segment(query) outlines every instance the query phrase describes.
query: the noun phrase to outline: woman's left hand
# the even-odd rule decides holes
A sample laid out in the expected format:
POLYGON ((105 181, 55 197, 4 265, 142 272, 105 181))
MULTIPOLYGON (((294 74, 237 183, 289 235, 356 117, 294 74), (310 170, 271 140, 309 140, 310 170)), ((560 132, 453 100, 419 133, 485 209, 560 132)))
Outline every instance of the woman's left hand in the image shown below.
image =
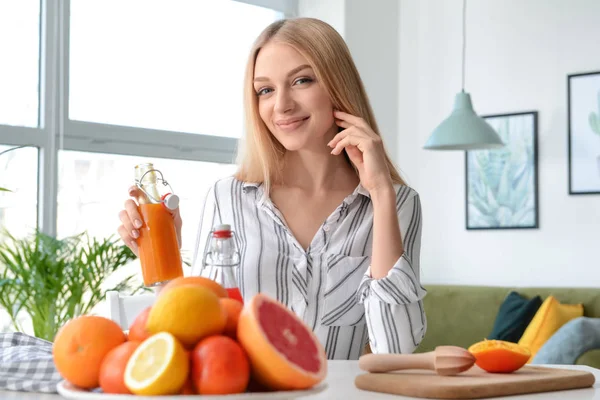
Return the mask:
POLYGON ((364 119, 341 111, 334 111, 334 116, 336 124, 345 129, 337 134, 327 145, 333 148, 331 154, 338 155, 345 149, 350 159, 358 170, 361 183, 364 188, 372 194, 375 191, 392 187, 392 183, 389 169, 386 162, 384 147, 381 137, 374 132, 364 119))

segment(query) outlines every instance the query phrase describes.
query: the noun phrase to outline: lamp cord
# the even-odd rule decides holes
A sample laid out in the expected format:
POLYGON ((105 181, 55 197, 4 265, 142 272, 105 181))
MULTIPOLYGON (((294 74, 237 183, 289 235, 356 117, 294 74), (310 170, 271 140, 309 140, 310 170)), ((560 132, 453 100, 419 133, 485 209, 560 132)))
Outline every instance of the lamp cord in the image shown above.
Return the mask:
POLYGON ((465 82, 465 71, 466 49, 466 0, 463 0, 463 16, 462 20, 463 24, 462 29, 463 27, 462 38, 462 92, 464 92, 465 82))

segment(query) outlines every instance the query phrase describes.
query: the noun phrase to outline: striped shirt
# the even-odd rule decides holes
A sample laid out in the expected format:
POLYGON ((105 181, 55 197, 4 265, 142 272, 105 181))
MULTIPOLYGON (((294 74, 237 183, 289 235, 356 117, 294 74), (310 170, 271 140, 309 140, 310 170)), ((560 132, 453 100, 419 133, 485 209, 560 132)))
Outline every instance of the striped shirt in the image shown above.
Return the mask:
POLYGON ((320 227, 307 249, 303 249, 286 225, 283 216, 265 193, 261 184, 242 182, 231 177, 217 182, 207 194, 196 244, 192 273, 222 281, 222 272, 218 267, 202 266, 205 243, 212 227, 219 224, 230 224, 234 232, 240 256, 240 264, 237 282, 243 298, 248 299, 260 291, 284 303, 311 328, 325 348, 328 359, 359 359, 368 340, 373 353, 412 353, 424 337, 427 325, 422 302, 426 292, 420 283, 419 263, 421 232, 421 208, 418 193, 407 186, 395 185, 398 214, 404 251, 386 277, 372 280, 370 273, 373 233, 373 209, 369 193, 360 185, 339 205, 320 227))

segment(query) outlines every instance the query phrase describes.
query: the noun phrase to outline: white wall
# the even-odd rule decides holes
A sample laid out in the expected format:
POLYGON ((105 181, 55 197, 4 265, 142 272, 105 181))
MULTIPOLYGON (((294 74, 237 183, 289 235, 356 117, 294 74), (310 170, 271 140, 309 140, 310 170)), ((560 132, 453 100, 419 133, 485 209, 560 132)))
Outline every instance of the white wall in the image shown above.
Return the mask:
POLYGON ((319 18, 331 24, 344 38, 351 52, 364 83, 388 152, 393 160, 396 156, 398 124, 398 87, 399 71, 397 66, 399 59, 399 41, 398 21, 399 2, 386 0, 367 1, 359 0, 299 0, 299 16, 319 18))
POLYGON ((461 0, 402 0, 400 10, 400 130, 398 146, 398 161, 411 178, 411 182, 420 193, 424 210, 424 228, 422 262, 424 282, 529 286, 600 286, 600 195, 568 196, 567 163, 566 74, 600 69, 600 23, 600 0, 480 0, 468 2, 466 90, 471 93, 476 111, 481 114, 538 110, 539 204, 540 230, 470 231, 465 230, 465 198, 464 153, 427 151, 422 148, 430 133, 450 112, 454 96, 460 89, 461 27, 461 0))
POLYGON ((345 31, 344 27, 345 21, 345 6, 346 0, 329 0, 325 1, 321 0, 298 0, 298 12, 299 16, 317 18, 327 22, 331 25, 343 36, 345 31))
POLYGON ((467 65, 466 90, 471 93, 478 114, 489 114, 538 110, 539 204, 540 228, 535 230, 469 231, 465 230, 465 199, 464 152, 425 151, 422 147, 432 130, 450 113, 454 96, 460 90, 461 26, 461 0, 339 0, 331 1, 299 0, 300 15, 315 16, 333 24, 345 37, 365 82, 386 142, 392 155, 410 184, 420 192, 424 213, 422 264, 423 283, 532 286, 600 286, 600 195, 568 196, 567 160, 566 75, 574 72, 600 70, 600 0, 469 0, 467 20, 467 65), (396 58, 399 62, 395 69, 390 67, 396 58), (396 114, 389 104, 396 104, 396 114))
POLYGON ((398 93, 399 71, 398 67, 399 57, 399 34, 398 23, 399 2, 386 0, 370 1, 347 0, 346 4, 344 37, 348 45, 364 83, 382 136, 387 149, 392 159, 396 158, 398 123, 398 93))

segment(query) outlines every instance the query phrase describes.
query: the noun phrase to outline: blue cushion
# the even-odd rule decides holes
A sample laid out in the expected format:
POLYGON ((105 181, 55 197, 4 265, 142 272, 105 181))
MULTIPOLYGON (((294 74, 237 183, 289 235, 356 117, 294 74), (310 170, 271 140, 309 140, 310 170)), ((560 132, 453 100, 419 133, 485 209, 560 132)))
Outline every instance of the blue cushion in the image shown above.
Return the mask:
POLYGON ((532 364, 566 364, 571 365, 575 364, 577 359, 587 351, 600 348, 600 318, 578 317, 566 323, 545 342, 533 358, 532 364))

